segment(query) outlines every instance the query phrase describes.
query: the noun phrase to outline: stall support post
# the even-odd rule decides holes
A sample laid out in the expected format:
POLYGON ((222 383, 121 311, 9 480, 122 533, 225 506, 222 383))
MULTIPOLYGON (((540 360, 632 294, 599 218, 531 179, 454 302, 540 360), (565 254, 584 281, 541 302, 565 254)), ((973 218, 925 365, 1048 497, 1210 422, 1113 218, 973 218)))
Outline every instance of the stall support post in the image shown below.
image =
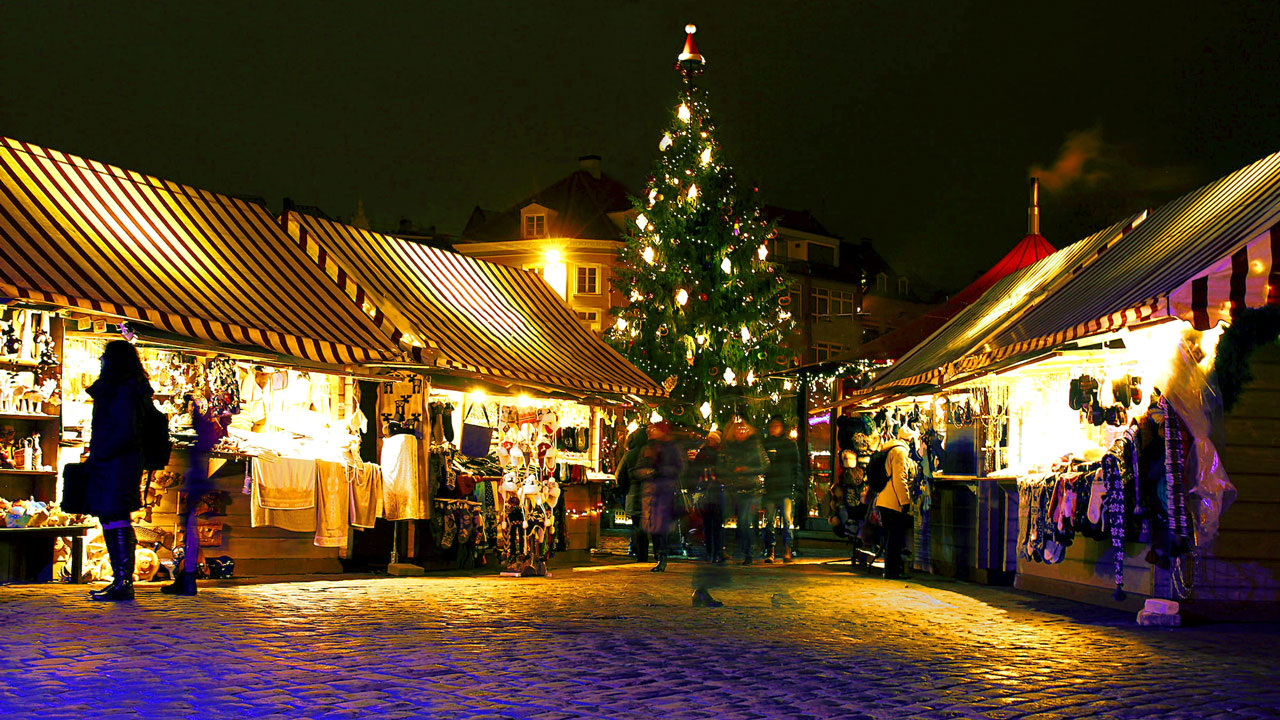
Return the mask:
POLYGON ((393 533, 390 562, 387 568, 387 574, 390 576, 421 576, 425 574, 424 568, 414 564, 399 562, 399 545, 398 530, 400 523, 399 521, 392 521, 393 533))
MULTIPOLYGON (((808 503, 811 467, 807 413, 810 372, 802 370, 799 375, 799 386, 797 394, 797 441, 799 456, 802 463, 801 487, 797 488, 797 495, 795 506, 796 529, 809 529, 809 510, 808 503)), ((798 537, 793 534, 793 546, 799 547, 798 537)))

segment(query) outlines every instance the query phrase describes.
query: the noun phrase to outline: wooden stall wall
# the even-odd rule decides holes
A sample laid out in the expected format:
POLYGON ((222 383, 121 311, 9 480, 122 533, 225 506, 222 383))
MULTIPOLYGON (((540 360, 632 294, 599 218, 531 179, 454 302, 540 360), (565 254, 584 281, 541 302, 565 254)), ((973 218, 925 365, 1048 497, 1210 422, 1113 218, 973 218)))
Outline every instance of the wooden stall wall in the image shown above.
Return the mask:
POLYGON ((1255 352, 1251 364, 1254 379, 1244 390, 1232 411, 1225 419, 1225 446, 1221 453, 1224 466, 1237 491, 1236 499, 1221 516, 1219 536, 1212 547, 1212 555, 1202 560, 1195 574, 1196 585, 1191 609, 1215 617, 1228 617, 1246 620, 1280 619, 1280 346, 1274 343, 1255 352))
MULTIPOLYGON (((235 561, 235 576, 287 575, 343 572, 338 549, 315 547, 313 533, 293 532, 269 526, 254 528, 251 524, 250 496, 243 494, 246 466, 243 460, 215 460, 211 463, 215 485, 228 501, 223 507, 225 514, 204 518, 203 523, 222 525, 218 543, 201 547, 206 557, 229 556, 235 561)), ((158 507, 153 510, 150 526, 164 531, 174 537, 181 521, 178 515, 179 492, 176 487, 166 490, 158 507)), ((186 452, 179 450, 174 452, 173 461, 166 471, 181 474, 187 467, 186 452)))

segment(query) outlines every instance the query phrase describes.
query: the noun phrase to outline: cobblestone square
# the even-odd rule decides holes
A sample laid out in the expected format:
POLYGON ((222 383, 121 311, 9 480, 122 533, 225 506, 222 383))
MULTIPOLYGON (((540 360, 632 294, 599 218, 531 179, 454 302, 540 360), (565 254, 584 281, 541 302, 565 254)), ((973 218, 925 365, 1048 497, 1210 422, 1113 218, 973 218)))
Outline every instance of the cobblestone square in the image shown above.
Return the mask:
POLYGON ((0 667, 0 698, 7 717, 76 718, 89 717, 558 718, 1235 718, 1280 716, 1276 626, 1222 625, 1165 630, 1136 627, 1131 614, 937 579, 892 582, 855 575, 819 564, 731 569, 731 584, 715 591, 727 607, 695 610, 689 602, 693 565, 675 562, 664 575, 637 564, 576 571, 562 568, 546 579, 514 579, 495 576, 337 579, 205 587, 195 599, 169 598, 146 586, 133 604, 90 604, 82 586, 11 586, 0 588, 0 607, 5 627, 0 667))

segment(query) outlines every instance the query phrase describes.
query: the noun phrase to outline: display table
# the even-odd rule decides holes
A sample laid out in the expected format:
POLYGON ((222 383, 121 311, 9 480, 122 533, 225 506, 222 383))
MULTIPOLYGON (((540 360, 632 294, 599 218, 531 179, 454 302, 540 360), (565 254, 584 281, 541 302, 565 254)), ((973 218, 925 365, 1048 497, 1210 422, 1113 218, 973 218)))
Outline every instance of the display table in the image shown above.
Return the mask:
POLYGON ((932 502, 927 521, 916 528, 916 568, 927 572, 992 585, 1007 585, 1012 583, 1017 569, 1014 547, 1017 523, 1017 493, 1007 491, 998 480, 962 475, 934 475, 931 498, 932 502))
POLYGON ((83 573, 83 538, 94 525, 75 525, 56 527, 21 528, 0 528, 0 582, 32 582, 52 579, 52 568, 56 538, 72 537, 71 564, 72 583, 79 583, 83 573), (48 577, 41 577, 46 570, 50 571, 48 577))

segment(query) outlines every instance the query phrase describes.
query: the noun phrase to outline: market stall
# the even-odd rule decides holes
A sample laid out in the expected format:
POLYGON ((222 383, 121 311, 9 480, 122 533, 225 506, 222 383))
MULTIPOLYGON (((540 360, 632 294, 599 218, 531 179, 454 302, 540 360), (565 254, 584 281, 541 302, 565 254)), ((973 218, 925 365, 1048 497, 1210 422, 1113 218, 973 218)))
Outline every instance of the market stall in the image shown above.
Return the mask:
POLYGON ((613 481, 608 460, 619 422, 612 408, 637 405, 643 397, 661 395, 664 390, 595 336, 537 274, 458 255, 409 241, 290 211, 283 217, 283 226, 324 273, 403 347, 410 359, 399 370, 421 376, 431 407, 446 408, 439 432, 434 419, 427 449, 428 500, 424 519, 405 528, 405 554, 428 565, 434 556, 467 566, 484 554, 455 548, 463 531, 474 540, 483 520, 485 541, 503 569, 516 574, 544 574, 550 554, 558 550, 584 557, 597 544, 602 483, 613 481))
POLYGON ((916 413, 925 429, 941 436, 930 496, 935 514, 944 482, 960 482, 973 489, 970 526, 929 518, 922 524, 931 533, 917 559, 938 569, 940 548, 975 569, 1015 572, 1018 587, 1084 600, 1132 605, 1147 597, 1192 601, 1197 613, 1220 614, 1233 607, 1275 613, 1280 563, 1273 540, 1245 550, 1239 543, 1240 531, 1257 541, 1273 537, 1278 528, 1250 513, 1228 510, 1237 493, 1247 503, 1274 497, 1273 474, 1259 477, 1258 451, 1274 452, 1275 440, 1258 436, 1256 415, 1247 423, 1223 422, 1218 384, 1230 368, 1214 365, 1220 339, 1236 322, 1253 323, 1250 309, 1275 306, 1272 225, 1280 219, 1280 156, 1271 156, 1154 211, 1122 222, 1008 277, 882 375, 851 403, 894 420, 916 413), (1232 453, 1243 439, 1253 450, 1232 453))
MULTIPOLYGON (((224 502, 207 509, 205 529, 209 555, 235 555, 243 572, 338 570, 339 547, 316 548, 312 535, 253 529, 249 496, 242 496, 247 466, 238 459, 266 450, 300 451, 299 437, 312 437, 309 454, 334 458, 331 439, 316 434, 344 418, 346 382, 331 379, 356 373, 355 364, 398 358, 402 353, 366 314, 330 283, 261 206, 5 138, 0 147, 0 293, 6 297, 4 334, 16 337, 14 350, 3 354, 13 403, 5 424, 14 431, 12 471, 0 460, 1 495, 24 506, 9 525, 3 543, 11 546, 40 529, 41 539, 23 542, 24 570, 12 577, 54 577, 81 558, 41 527, 57 514, 59 468, 83 454, 89 409, 83 391, 97 371, 100 346, 108 339, 131 338, 143 352, 165 408, 181 436, 181 399, 187 394, 204 403, 227 402, 226 415, 245 421, 238 400, 226 400, 231 391, 251 388, 243 382, 261 366, 269 386, 287 384, 314 373, 338 400, 327 408, 327 423, 310 423, 315 434, 296 433, 298 417, 287 419, 283 401, 269 413, 271 442, 242 435, 243 445, 226 444, 215 473, 224 502), (51 562, 58 552, 67 562, 51 562)), ((151 523, 139 512, 145 546, 171 546, 175 492, 163 492, 182 473, 185 454, 180 447, 172 467, 153 478, 149 496, 151 523)), ((150 556, 140 559, 139 568, 156 568, 150 556)), ((314 402, 298 403, 292 409, 316 410, 314 402)))

